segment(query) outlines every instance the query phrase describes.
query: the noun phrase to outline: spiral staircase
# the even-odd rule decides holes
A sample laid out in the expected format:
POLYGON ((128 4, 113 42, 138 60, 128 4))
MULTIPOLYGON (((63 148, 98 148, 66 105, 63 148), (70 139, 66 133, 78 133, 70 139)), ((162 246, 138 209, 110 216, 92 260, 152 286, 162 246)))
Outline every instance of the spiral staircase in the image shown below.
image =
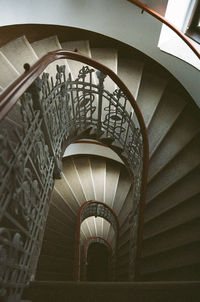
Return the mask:
MULTIPOLYGON (((90 48, 89 41, 81 40, 60 42, 55 35, 32 43, 24 36, 11 41, 0 48, 0 86, 2 90, 24 72, 23 66, 25 62, 31 65, 48 52, 60 49, 74 51, 94 59, 107 66, 119 76, 133 94, 143 116, 148 133, 150 158, 142 246, 140 262, 140 278, 138 283, 126 283, 133 280, 131 268, 131 231, 133 227, 133 214, 135 205, 133 201, 134 183, 130 172, 127 168, 126 159, 123 154, 123 149, 112 140, 103 135, 95 136, 92 127, 79 134, 73 142, 79 152, 66 153, 63 158, 62 178, 56 180, 52 196, 39 259, 34 268, 35 278, 30 287, 25 292, 24 298, 33 301, 86 301, 87 297, 96 301, 122 301, 123 294, 133 301, 197 301, 200 296, 199 282, 200 276, 200 263, 199 259, 200 245, 200 185, 200 111, 182 86, 164 69, 134 50, 131 54, 121 54, 117 48, 95 47, 90 48), (96 200, 105 203, 116 213, 119 224, 118 244, 116 248, 116 234, 111 224, 104 217, 88 216, 81 225, 80 240, 82 244, 90 237, 102 237, 108 241, 116 254, 116 265, 115 279, 117 283, 111 282, 107 284, 82 282, 73 283, 74 265, 74 258, 76 246, 76 237, 77 213, 84 202, 96 200), (95 146, 98 155, 92 154, 91 146, 95 146), (100 155, 105 150, 105 156, 100 155)), ((52 76, 56 76, 56 64, 65 65, 67 73, 71 73, 72 78, 76 78, 83 64, 72 60, 60 60, 50 64, 45 71, 52 76)), ((15 128, 20 132, 22 121, 19 117, 20 105, 15 105, 1 124, 1 128, 10 133, 10 129, 15 128)), ((116 86, 111 80, 106 78, 104 84, 105 90, 114 91, 116 86)), ((97 76, 93 74, 92 82, 97 83, 97 76)))

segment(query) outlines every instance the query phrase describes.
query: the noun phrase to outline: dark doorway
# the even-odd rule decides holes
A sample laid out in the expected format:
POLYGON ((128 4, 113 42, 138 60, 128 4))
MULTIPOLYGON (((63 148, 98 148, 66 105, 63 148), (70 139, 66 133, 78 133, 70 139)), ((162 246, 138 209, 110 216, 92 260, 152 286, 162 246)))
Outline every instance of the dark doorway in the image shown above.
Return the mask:
POLYGON ((104 244, 98 243, 93 243, 89 246, 87 256, 87 281, 109 281, 110 269, 110 254, 108 249, 104 244))

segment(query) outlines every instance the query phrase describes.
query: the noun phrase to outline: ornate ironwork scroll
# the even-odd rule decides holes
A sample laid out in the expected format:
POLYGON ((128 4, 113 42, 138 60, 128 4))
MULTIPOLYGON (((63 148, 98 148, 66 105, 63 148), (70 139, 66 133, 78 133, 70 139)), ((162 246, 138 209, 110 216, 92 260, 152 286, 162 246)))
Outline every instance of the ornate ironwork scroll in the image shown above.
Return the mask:
POLYGON ((80 220, 80 224, 81 223, 87 218, 91 216, 100 217, 101 217, 107 220, 112 226, 116 233, 117 231, 118 233, 118 225, 116 219, 116 218, 113 214, 113 213, 107 206, 102 203, 92 201, 85 206, 81 212, 80 220))
MULTIPOLYGON (((21 98, 18 105, 21 113, 23 124, 11 123, 7 133, 1 130, 0 137, 0 224, 0 297, 4 297, 8 301, 19 301, 22 290, 34 277, 38 256, 40 251, 49 204, 49 200, 54 184, 54 178, 61 178, 62 164, 63 142, 70 142, 79 137, 88 127, 92 128, 97 140, 101 140, 102 134, 118 144, 133 176, 135 186, 134 201, 139 205, 141 186, 141 178, 143 162, 143 147, 142 136, 134 112, 129 110, 131 105, 121 90, 110 92, 104 89, 105 75, 99 71, 97 75, 97 84, 94 80, 94 70, 86 66, 81 69, 77 78, 73 80, 70 74, 66 79, 65 66, 58 66, 55 80, 49 78, 49 75, 45 73, 39 78, 35 82, 21 98)), ((87 208, 82 215, 82 220, 90 215, 105 217, 116 229, 113 215, 101 205, 94 204, 87 208)), ((136 220, 139 215, 135 213, 136 220)))
POLYGON ((0 140, 1 140, 0 167, 1 174, 0 197, 1 195, 0 203, 1 209, 0 216, 1 220, 0 237, 0 264, 1 270, 0 281, 1 285, 0 296, 4 297, 7 301, 19 301, 23 288, 33 277, 37 259, 34 258, 34 254, 41 245, 46 218, 48 211, 49 198, 54 184, 53 178, 54 166, 54 159, 49 153, 49 149, 45 142, 45 138, 42 129, 42 120, 39 111, 34 109, 32 97, 29 93, 25 93, 21 99, 20 104, 23 121, 23 127, 18 129, 13 129, 13 139, 15 136, 15 142, 11 141, 6 133, 1 133, 0 140))

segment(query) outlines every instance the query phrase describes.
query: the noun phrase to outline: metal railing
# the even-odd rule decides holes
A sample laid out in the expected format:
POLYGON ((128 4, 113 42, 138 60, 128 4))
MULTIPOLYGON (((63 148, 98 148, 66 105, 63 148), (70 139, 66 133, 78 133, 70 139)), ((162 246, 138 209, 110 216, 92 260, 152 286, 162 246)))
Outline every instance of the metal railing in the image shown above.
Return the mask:
POLYGON ((7 88, 0 96, 1 109, 0 114, 1 125, 0 178, 0 221, 1 225, 0 232, 0 263, 1 267, 0 274, 0 296, 7 297, 8 301, 19 301, 23 289, 34 278, 38 257, 40 252, 49 205, 50 196, 54 185, 54 179, 61 177, 62 165, 62 155, 65 150, 66 146, 78 138, 84 138, 91 129, 97 140, 101 140, 102 135, 118 144, 119 154, 123 159, 133 177, 135 188, 134 200, 137 204, 135 215, 137 219, 138 226, 135 230, 137 253, 134 260, 134 269, 136 276, 139 272, 139 259, 141 246, 144 209, 148 164, 148 141, 144 121, 136 103, 130 92, 120 79, 108 68, 93 60, 76 53, 60 50, 49 53, 41 59, 7 88), (90 67, 86 66, 81 69, 77 78, 73 80, 70 75, 65 75, 65 66, 57 66, 57 74, 55 79, 49 79, 49 75, 45 73, 41 74, 49 63, 62 58, 76 60, 89 65, 98 70, 97 75, 98 82, 94 85, 93 76, 95 70, 90 67), (110 77, 118 87, 113 93, 104 89, 104 82, 106 75, 110 77), (14 115, 14 122, 10 121, 14 115))

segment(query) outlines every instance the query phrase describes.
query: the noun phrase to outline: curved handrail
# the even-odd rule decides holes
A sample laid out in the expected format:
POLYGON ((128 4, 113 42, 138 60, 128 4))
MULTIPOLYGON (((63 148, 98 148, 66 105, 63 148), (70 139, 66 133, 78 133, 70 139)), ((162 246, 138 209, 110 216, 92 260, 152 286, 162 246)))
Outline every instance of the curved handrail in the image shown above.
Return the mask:
POLYGON ((139 7, 144 11, 145 11, 154 17, 158 20, 160 21, 170 28, 185 42, 199 59, 200 59, 200 53, 194 46, 186 36, 180 31, 171 23, 164 17, 154 10, 141 2, 142 1, 134 0, 126 0, 128 1, 133 4, 134 4, 139 7))
POLYGON ((29 88, 45 69, 49 64, 57 60, 64 59, 69 59, 77 61, 91 66, 96 69, 100 70, 104 75, 108 75, 117 85, 123 92, 126 96, 134 110, 137 117, 141 132, 143 143, 143 158, 142 185, 140 197, 140 211, 138 221, 138 239, 136 261, 136 276, 140 275, 139 274, 139 258, 141 253, 142 233, 144 218, 144 212, 146 192, 148 170, 149 160, 149 149, 147 132, 143 117, 137 104, 133 96, 127 87, 113 71, 104 65, 88 57, 82 55, 76 52, 67 51, 63 49, 49 52, 35 63, 31 66, 29 70, 25 72, 18 78, 9 85, 0 95, 0 121, 5 117, 25 91, 29 88))

